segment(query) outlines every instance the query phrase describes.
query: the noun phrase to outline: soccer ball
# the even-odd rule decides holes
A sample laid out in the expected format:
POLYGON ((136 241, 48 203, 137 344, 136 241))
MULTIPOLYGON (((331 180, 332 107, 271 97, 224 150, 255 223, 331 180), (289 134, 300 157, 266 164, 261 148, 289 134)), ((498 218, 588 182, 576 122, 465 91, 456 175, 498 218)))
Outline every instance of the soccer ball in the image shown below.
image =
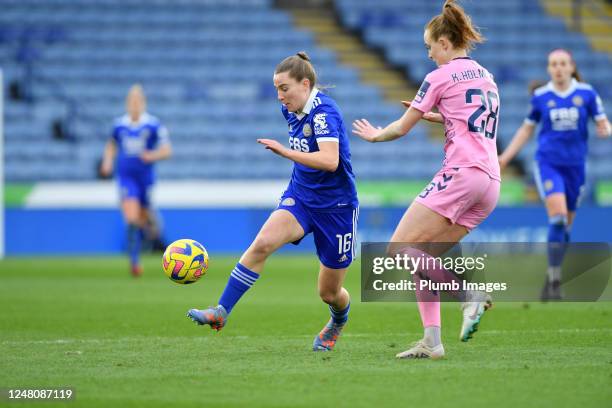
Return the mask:
POLYGON ((206 249, 202 245, 196 241, 191 239, 180 239, 170 244, 166 249, 163 255, 162 262, 162 266, 166 276, 176 283, 181 284, 190 284, 196 282, 207 272, 209 259, 206 249))

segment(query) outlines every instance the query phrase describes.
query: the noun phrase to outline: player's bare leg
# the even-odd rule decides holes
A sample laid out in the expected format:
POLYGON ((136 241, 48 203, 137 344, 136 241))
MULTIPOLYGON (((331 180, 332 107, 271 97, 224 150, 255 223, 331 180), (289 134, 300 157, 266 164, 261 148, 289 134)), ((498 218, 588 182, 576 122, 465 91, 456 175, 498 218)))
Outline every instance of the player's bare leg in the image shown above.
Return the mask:
POLYGON ((319 294, 322 300, 329 305, 331 318, 314 340, 313 345, 313 351, 332 351, 339 336, 347 321, 350 308, 350 296, 347 290, 342 286, 348 268, 338 269, 333 269, 320 264, 318 287, 319 294))
POLYGON ((268 257, 282 246, 288 243, 296 241, 304 236, 304 230, 292 213, 282 209, 280 209, 273 212, 265 223, 252 243, 242 256, 239 262, 257 273, 261 273, 268 257))
POLYGON ((157 212, 150 208, 143 208, 142 219, 142 224, 145 238, 148 242, 151 250, 154 251, 163 251, 166 247, 162 240, 161 234, 161 230, 162 226, 157 212))
POLYGON ((403 242, 407 243, 424 242, 432 242, 451 243, 458 242, 469 232, 466 228, 460 225, 451 223, 448 219, 444 217, 415 200, 406 211, 399 223, 391 239, 391 242, 403 242))
POLYGON ((291 213, 285 210, 280 209, 273 212, 263 226, 253 242, 245 252, 231 274, 226 288, 219 301, 219 305, 201 310, 197 309, 188 310, 187 316, 200 325, 209 325, 218 332, 225 326, 228 316, 239 299, 255 282, 261 272, 268 257, 279 248, 287 243, 297 241, 305 234, 302 227, 291 213))
MULTIPOLYGON (((452 223, 446 218, 418 202, 413 202, 402 218, 391 239, 391 243, 424 243, 428 242, 451 243, 459 242, 468 232, 466 228, 460 225, 452 223)), ((429 358, 436 359, 444 357, 444 351, 441 340, 441 329, 440 306, 439 302, 432 298, 427 301, 419 301, 418 305, 424 328, 424 338, 418 341, 409 349, 404 352, 397 354, 397 358, 429 358)), ((472 308, 471 300, 463 303, 463 310, 472 308)), ((441 255, 447 248, 438 248, 439 253, 433 253, 429 255, 436 256, 441 255)), ((474 330, 474 324, 468 324, 463 323, 472 334, 474 330)), ((483 313, 479 313, 476 325, 477 325, 483 313)))

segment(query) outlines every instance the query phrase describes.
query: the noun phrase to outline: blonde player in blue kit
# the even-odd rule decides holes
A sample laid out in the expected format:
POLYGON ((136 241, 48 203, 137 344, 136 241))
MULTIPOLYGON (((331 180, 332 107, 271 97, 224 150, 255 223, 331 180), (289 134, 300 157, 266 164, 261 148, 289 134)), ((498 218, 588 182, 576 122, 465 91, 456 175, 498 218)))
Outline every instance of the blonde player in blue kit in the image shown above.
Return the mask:
POLYGON ((112 136, 106 145, 101 168, 102 175, 108 176, 112 174, 115 157, 117 157, 117 175, 120 191, 122 212, 127 226, 127 241, 131 272, 136 278, 142 274, 142 268, 139 261, 139 256, 144 226, 152 216, 149 212, 150 198, 150 191, 155 179, 153 166, 155 162, 169 158, 172 153, 167 129, 162 125, 158 119, 146 112, 146 99, 141 85, 135 85, 130 88, 126 101, 126 107, 127 113, 115 121, 112 136))
POLYGON ((318 288, 321 299, 329 305, 331 319, 314 339, 313 351, 331 351, 348 318, 350 303, 349 293, 342 285, 348 268, 354 258, 354 245, 359 209, 353 173, 350 158, 349 141, 339 108, 333 99, 319 91, 315 85, 317 80, 315 71, 306 53, 300 52, 283 60, 275 69, 273 80, 282 108, 282 113, 289 125, 289 149, 272 139, 259 139, 258 142, 273 152, 295 162, 290 182, 279 203, 231 273, 227 285, 216 306, 202 310, 190 309, 187 315, 200 325, 210 325, 213 329, 220 330, 225 326, 228 316, 240 298, 258 279, 268 257, 278 249, 288 243, 298 244, 306 234, 313 233, 317 252, 320 262, 318 288))
POLYGON ((549 221, 548 244, 548 275, 541 296, 542 300, 561 299, 561 267, 566 245, 569 241, 571 228, 585 183, 585 165, 587 156, 588 124, 590 118, 595 119, 597 136, 602 137, 610 137, 610 124, 604 112, 601 100, 595 90, 589 84, 581 82, 575 63, 569 51, 562 49, 552 50, 548 57, 548 72, 551 78, 550 82, 534 91, 529 114, 509 145, 499 158, 501 168, 505 167, 520 150, 534 132, 537 123, 541 123, 534 168, 536 182, 540 195, 546 206, 549 221))

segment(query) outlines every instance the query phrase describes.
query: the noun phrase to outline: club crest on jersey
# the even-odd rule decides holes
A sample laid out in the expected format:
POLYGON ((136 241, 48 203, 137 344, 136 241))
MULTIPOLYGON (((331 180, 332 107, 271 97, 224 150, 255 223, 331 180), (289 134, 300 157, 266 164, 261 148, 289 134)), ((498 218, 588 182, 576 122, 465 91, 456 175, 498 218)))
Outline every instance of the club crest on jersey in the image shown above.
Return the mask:
POLYGON ((417 93, 417 94, 414 99, 415 102, 420 103, 422 102, 431 84, 427 81, 423 81, 423 82, 417 93))
POLYGON ((572 98, 572 103, 577 107, 583 106, 584 102, 581 96, 577 95, 572 98))
POLYGON ((556 106, 556 102, 552 99, 547 102, 547 107, 550 108, 554 108, 556 106))
POLYGON ((329 134, 328 124, 327 126, 326 119, 327 113, 319 113, 314 116, 313 120, 314 124, 314 131, 316 135, 324 135, 329 134))
POLYGON ((289 197, 282 200, 281 205, 284 206, 294 206, 295 204, 295 200, 293 198, 289 197))
POLYGON ((312 130, 309 124, 307 123, 305 123, 303 127, 303 135, 306 137, 308 137, 312 135, 312 130))
POLYGON ((544 184, 545 191, 551 191, 553 189, 554 185, 553 181, 549 179, 547 179, 544 184))

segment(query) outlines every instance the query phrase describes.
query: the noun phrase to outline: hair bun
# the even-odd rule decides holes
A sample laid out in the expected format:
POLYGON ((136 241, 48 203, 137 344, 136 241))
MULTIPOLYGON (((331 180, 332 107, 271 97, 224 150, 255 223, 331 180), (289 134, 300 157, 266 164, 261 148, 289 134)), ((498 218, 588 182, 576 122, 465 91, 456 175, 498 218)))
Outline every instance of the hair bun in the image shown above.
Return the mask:
POLYGON ((310 59, 306 52, 305 51, 301 51, 296 54, 296 55, 301 58, 301 59, 306 61, 310 61, 310 59))

